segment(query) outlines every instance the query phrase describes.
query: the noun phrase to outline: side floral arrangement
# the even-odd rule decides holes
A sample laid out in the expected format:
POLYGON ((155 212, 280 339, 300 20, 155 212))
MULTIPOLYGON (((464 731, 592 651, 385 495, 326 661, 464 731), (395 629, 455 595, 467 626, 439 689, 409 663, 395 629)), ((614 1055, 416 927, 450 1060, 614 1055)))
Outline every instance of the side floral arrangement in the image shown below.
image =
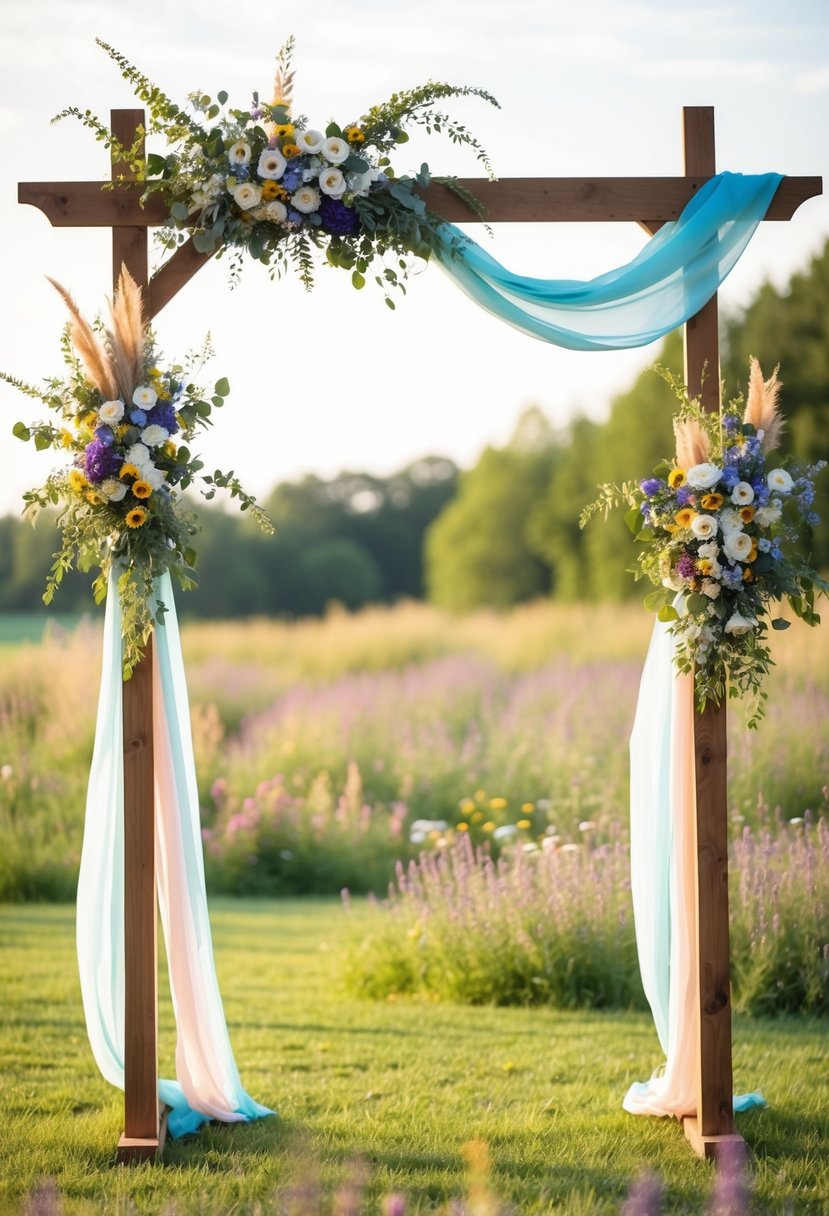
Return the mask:
MULTIPOLYGON (((144 199, 159 194, 169 208, 169 221, 159 234, 162 245, 173 250, 190 235, 197 251, 210 255, 228 248, 239 256, 244 251, 279 274, 292 265, 308 288, 313 285, 314 248, 324 250, 327 263, 351 271, 353 287, 362 288, 371 262, 393 255, 375 276, 393 309, 389 288, 402 288, 412 254, 427 261, 437 244, 442 220, 430 212, 418 191, 430 183, 430 170, 424 163, 414 175, 397 175, 388 154, 410 139, 404 127, 412 123, 471 148, 492 178, 492 169, 485 150, 468 129, 435 106, 445 99, 475 96, 497 107, 499 103, 484 89, 433 82, 400 92, 347 123, 332 121, 318 128, 294 109, 291 96, 294 76, 291 63, 294 41, 291 37, 278 53, 273 100, 265 102, 256 91, 248 108, 234 108, 223 90, 215 98, 197 91, 189 95, 191 113, 177 105, 115 49, 98 40, 149 110, 148 133, 162 136, 167 150, 144 157, 138 145, 125 149, 96 115, 70 106, 55 118, 76 117, 93 130, 144 185, 144 199)), ((480 204, 451 177, 436 178, 468 202, 471 214, 483 215, 480 204)))
POLYGON ((784 422, 778 404, 780 384, 776 372, 765 382, 758 360, 752 358, 747 397, 738 396, 718 413, 706 413, 670 373, 658 368, 682 402, 674 424, 677 456, 654 469, 654 475, 637 483, 603 484, 597 499, 581 512, 582 528, 595 513, 627 505, 626 523, 642 548, 631 572, 637 580, 644 576, 657 586, 645 599, 645 606, 670 626, 675 642, 675 661, 680 672, 695 672, 696 704, 701 711, 709 701, 718 704, 726 694, 754 699, 748 726, 756 726, 764 712, 763 680, 772 662, 768 629, 783 630, 790 625, 776 607, 786 601, 794 614, 813 627, 821 622, 815 607, 815 592, 829 592, 829 585, 813 567, 801 547, 820 520, 813 508, 816 476, 826 464, 806 465, 791 460, 769 461, 779 445, 784 422))
POLYGON ((56 507, 63 540, 53 562, 43 599, 50 604, 64 576, 76 563, 82 571, 101 566, 92 588, 97 603, 105 598, 110 570, 116 570, 122 610, 124 676, 129 676, 155 623, 162 623, 165 606, 158 596, 157 579, 168 570, 185 590, 196 586, 194 537, 198 524, 182 493, 196 484, 208 500, 222 487, 238 500, 242 510, 252 510, 265 530, 272 530, 270 522, 232 472, 204 473, 204 464, 190 449, 200 432, 212 424, 212 411, 222 406, 230 390, 226 379, 218 380, 210 396, 189 381, 188 367, 164 363, 143 320, 142 292, 124 268, 110 308, 110 326, 94 328, 82 317, 70 295, 54 282, 72 314, 61 344, 69 371, 65 379, 51 378, 43 390, 2 372, 0 377, 28 396, 40 400, 59 417, 57 422, 17 423, 12 432, 22 441, 33 441, 38 450, 55 449, 72 462, 51 472, 43 485, 24 494, 25 515, 34 523, 41 510, 56 507))

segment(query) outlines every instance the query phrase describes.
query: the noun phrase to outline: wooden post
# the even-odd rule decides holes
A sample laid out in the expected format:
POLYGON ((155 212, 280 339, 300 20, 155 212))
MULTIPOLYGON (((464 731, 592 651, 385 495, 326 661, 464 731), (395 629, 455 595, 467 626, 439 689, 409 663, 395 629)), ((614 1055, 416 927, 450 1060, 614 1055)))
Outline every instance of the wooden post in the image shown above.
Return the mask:
MULTIPOLYGON (((724 1139, 740 1140, 734 1132, 731 1023, 727 840, 727 770, 726 707, 724 702, 695 715, 696 821, 696 902, 699 1029, 697 1048, 698 1116, 684 1119, 684 1131, 698 1155, 713 1156, 724 1139)), ((699 396, 705 410, 718 413, 721 401, 717 294, 685 325, 685 380, 690 396, 699 396)), ((708 177, 715 175, 714 107, 686 107, 683 111, 685 175, 708 177)))
MULTIPOLYGON (((152 672, 152 638, 129 680, 123 683, 124 871, 125 1017, 124 1065, 125 1069, 124 1130, 117 1149, 117 1159, 123 1163, 155 1157, 163 1148, 164 1130, 159 1121, 157 1051, 157 937, 152 672)), ((113 227, 113 290, 124 266, 144 292, 148 284, 148 227, 139 225, 113 227)), ((111 111, 111 129, 121 145, 131 146, 144 122, 144 111, 138 109, 111 111)), ((132 179, 134 175, 126 164, 113 158, 112 176, 132 179)))

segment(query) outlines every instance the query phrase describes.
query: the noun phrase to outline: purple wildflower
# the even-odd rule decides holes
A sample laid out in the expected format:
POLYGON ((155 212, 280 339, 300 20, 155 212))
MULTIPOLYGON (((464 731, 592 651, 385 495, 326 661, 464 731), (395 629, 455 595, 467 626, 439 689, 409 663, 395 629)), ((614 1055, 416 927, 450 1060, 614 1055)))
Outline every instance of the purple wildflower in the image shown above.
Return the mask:
POLYGON ((95 429, 95 437, 108 447, 113 445, 115 441, 115 434, 112 428, 107 424, 102 424, 95 429))
POLYGON ((123 457, 116 452, 113 447, 107 445, 97 437, 86 447, 84 459, 84 470, 89 481, 93 484, 98 484, 115 474, 123 462, 123 457))
POLYGON ((724 429, 728 432, 732 434, 740 430, 741 423, 737 415, 729 414, 724 417, 723 422, 724 429))
POLYGON ((693 490, 687 486, 681 486, 676 491, 676 500, 678 505, 683 506, 687 505, 693 496, 693 490))
POLYGON ((659 493, 660 490, 664 489, 666 484, 663 480, 656 478, 641 480, 640 484, 642 491, 648 496, 653 496, 659 493))
POLYGON ((689 578, 693 577, 695 569, 695 561, 693 556, 690 552, 685 552, 677 563, 676 568, 680 576, 684 578, 689 578))
POLYGON ((176 420, 176 412, 174 407, 171 402, 159 402, 147 413, 147 423, 153 425, 158 425, 165 429, 169 434, 174 434, 179 431, 179 426, 176 420))
POLYGON ((352 235, 359 231, 360 225, 359 218, 355 211, 347 206, 340 200, 324 196, 319 208, 323 228, 333 235, 352 235))

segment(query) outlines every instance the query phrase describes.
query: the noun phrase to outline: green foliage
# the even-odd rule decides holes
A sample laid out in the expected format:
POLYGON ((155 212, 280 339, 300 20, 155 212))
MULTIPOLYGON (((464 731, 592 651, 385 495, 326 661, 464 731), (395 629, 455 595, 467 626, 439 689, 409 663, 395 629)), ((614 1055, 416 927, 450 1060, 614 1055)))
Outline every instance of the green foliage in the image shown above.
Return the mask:
POLYGON ((528 519, 554 468, 555 448, 549 426, 540 410, 532 409, 524 414, 510 443, 503 449, 486 448, 474 469, 462 476, 458 496, 434 523, 426 538, 427 583, 431 600, 456 612, 480 606, 504 607, 545 593, 549 588, 549 575, 530 545, 527 530, 528 519))

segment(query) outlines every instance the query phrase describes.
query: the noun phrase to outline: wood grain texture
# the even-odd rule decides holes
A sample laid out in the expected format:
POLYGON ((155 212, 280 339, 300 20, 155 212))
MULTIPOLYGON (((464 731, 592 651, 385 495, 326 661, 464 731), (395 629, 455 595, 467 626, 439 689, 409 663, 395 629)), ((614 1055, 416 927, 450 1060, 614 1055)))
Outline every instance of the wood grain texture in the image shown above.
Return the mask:
POLYGON ((148 291, 148 319, 154 318, 161 310, 213 255, 197 252, 191 238, 178 248, 151 278, 148 291))
MULTIPOLYGON (((127 227, 117 226, 112 227, 113 256, 112 275, 114 289, 117 284, 122 265, 125 265, 141 289, 145 292, 148 284, 148 226, 142 223, 127 227)), ((136 129, 144 125, 144 110, 111 110, 111 130, 122 145, 131 146, 136 136, 136 129)), ((112 166, 112 178, 133 177, 133 172, 129 166, 113 157, 112 166)), ((143 154, 143 139, 140 145, 140 154, 143 154)))

